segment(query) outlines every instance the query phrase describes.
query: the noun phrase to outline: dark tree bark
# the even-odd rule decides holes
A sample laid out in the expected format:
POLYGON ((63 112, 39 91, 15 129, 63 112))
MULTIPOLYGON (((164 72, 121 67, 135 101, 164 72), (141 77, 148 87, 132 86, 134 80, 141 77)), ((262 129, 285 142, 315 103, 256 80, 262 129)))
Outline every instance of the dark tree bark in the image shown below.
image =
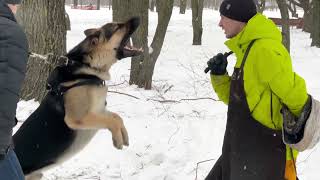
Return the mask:
POLYGON ((312 46, 320 47, 320 1, 318 0, 314 0, 316 1, 313 1, 312 13, 313 17, 313 24, 311 36, 312 38, 312 46))
POLYGON ((100 9, 101 0, 97 0, 97 10, 101 10, 100 9))
POLYGON ((285 47, 287 48, 288 52, 290 52, 290 34, 289 19, 289 15, 288 6, 286 2, 286 0, 277 0, 278 6, 279 7, 282 19, 282 34, 283 40, 282 40, 285 47))
POLYGON ((180 14, 185 14, 186 9, 187 5, 187 0, 180 0, 180 14))
POLYGON ((156 0, 151 0, 150 5, 150 9, 153 13, 155 8, 156 2, 156 0))
POLYGON ((131 15, 132 8, 131 5, 131 1, 133 0, 113 0, 112 2, 113 20, 113 21, 120 22, 126 21, 131 15))
POLYGON ((303 31, 308 32, 310 33, 312 28, 313 19, 311 18, 313 18, 311 8, 308 8, 308 10, 304 10, 303 21, 303 31))
POLYGON ((76 7, 78 6, 78 0, 73 0, 73 6, 76 7))
POLYGON ((193 45, 201 45, 202 43, 202 31, 203 33, 202 23, 203 5, 203 1, 205 0, 191 0, 192 10, 192 17, 193 35, 193 45))
POLYGON ((27 67, 27 72, 24 84, 22 88, 21 97, 25 100, 29 100, 34 98, 38 101, 42 100, 46 93, 46 81, 49 74, 55 65, 57 64, 58 58, 66 53, 66 31, 67 29, 64 5, 66 1, 62 0, 60 1, 44 0, 24 0, 17 15, 17 18, 24 28, 26 32, 29 43, 30 51, 42 54, 52 53, 53 55, 48 58, 48 64, 43 60, 36 58, 30 58, 27 67))

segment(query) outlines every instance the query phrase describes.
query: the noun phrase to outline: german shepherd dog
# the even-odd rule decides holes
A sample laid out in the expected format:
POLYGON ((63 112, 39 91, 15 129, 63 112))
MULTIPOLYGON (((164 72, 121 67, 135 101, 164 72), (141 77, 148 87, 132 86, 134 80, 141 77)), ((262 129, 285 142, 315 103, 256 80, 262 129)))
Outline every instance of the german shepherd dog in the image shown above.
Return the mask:
POLYGON ((122 148, 129 145, 128 135, 122 119, 118 114, 106 110, 106 102, 107 88, 104 82, 110 78, 109 71, 110 67, 119 60, 128 57, 136 56, 142 53, 142 49, 131 47, 128 43, 131 36, 139 25, 139 18, 134 17, 124 23, 109 23, 97 29, 89 29, 85 31, 86 38, 64 56, 68 60, 66 65, 57 66, 49 75, 48 82, 49 91, 39 107, 27 119, 13 136, 13 142, 15 147, 15 151, 20 162, 27 180, 37 180, 42 178, 42 171, 58 165, 67 160, 83 149, 93 137, 99 129, 108 129, 112 134, 113 145, 118 149, 122 148))

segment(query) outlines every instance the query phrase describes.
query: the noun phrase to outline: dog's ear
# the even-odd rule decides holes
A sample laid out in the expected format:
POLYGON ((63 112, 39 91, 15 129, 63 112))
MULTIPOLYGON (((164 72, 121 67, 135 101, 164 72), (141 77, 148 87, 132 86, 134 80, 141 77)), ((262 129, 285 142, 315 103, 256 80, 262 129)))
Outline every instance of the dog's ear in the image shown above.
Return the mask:
POLYGON ((100 40, 96 37, 92 38, 90 43, 92 47, 93 46, 94 46, 98 45, 99 41, 100 40))
POLYGON ((93 28, 92 29, 88 29, 84 31, 84 33, 87 37, 91 35, 93 35, 97 33, 99 33, 99 29, 93 28))

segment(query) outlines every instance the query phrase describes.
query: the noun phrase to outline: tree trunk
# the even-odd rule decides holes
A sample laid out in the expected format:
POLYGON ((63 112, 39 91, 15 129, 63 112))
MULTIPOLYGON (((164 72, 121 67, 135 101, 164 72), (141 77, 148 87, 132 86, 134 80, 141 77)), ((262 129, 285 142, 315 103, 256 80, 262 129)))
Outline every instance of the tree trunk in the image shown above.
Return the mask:
POLYGON ((78 6, 78 0, 73 0, 73 6, 76 7, 78 6))
POLYGON ((101 10, 100 9, 101 0, 97 0, 97 10, 101 10))
POLYGON ((302 26, 303 31, 311 33, 311 27, 313 22, 312 21, 311 2, 310 0, 309 0, 288 0, 292 5, 301 7, 304 11, 303 20, 303 28, 302 26))
POLYGON ((314 2, 313 0, 313 6, 312 11, 313 19, 312 36, 312 42, 311 46, 313 46, 320 47, 320 2, 319 0, 315 0, 314 2))
POLYGON ((155 1, 156 5, 156 12, 158 13, 159 12, 159 8, 157 7, 161 6, 159 4, 161 0, 157 0, 155 1))
POLYGON ((155 1, 157 0, 151 0, 150 7, 150 9, 153 13, 154 11, 156 2, 155 1))
POLYGON ((154 70, 155 64, 160 53, 163 43, 169 21, 172 13, 173 5, 173 0, 169 0, 163 1, 162 0, 156 1, 156 5, 158 13, 158 25, 156 30, 155 35, 151 44, 151 49, 149 52, 148 41, 148 0, 117 0, 117 5, 113 4, 114 14, 114 20, 121 21, 125 20, 115 16, 139 16, 141 23, 138 29, 134 34, 132 38, 134 47, 141 47, 144 49, 144 53, 140 56, 132 58, 129 85, 134 84, 141 88, 143 87, 146 89, 151 89, 152 85, 152 78, 154 70), (124 13, 126 15, 120 15, 124 13), (130 10, 128 13, 128 8, 130 10))
POLYGON ((111 10, 112 2, 112 0, 109 0, 109 10, 111 10))
POLYGON ((285 47, 287 48, 288 52, 290 52, 290 35, 289 18, 289 14, 288 7, 286 1, 287 0, 277 0, 278 6, 279 7, 282 19, 282 35, 283 39, 282 41, 285 47))
POLYGON ((187 0, 180 0, 180 14, 185 14, 187 4, 187 0))
POLYGON ((169 22, 172 14, 173 4, 174 0, 170 0, 162 1, 160 0, 159 7, 158 5, 159 10, 158 15, 158 22, 156 30, 155 35, 151 44, 151 46, 152 50, 150 55, 150 59, 143 62, 143 67, 142 71, 144 71, 144 76, 143 80, 144 88, 147 89, 151 89, 152 87, 152 79, 155 66, 155 64, 160 54, 162 48, 166 33, 169 22))
POLYGON ((308 10, 305 9, 304 11, 303 20, 303 31, 311 33, 312 23, 313 23, 312 16, 311 8, 308 8, 308 10))
POLYGON ((43 60, 36 58, 29 58, 27 68, 27 72, 24 84, 22 88, 21 97, 25 100, 29 100, 34 98, 38 101, 42 100, 46 93, 46 83, 48 75, 56 65, 58 60, 58 57, 66 53, 66 28, 67 30, 64 5, 65 1, 63 0, 59 1, 45 0, 24 0, 17 15, 17 19, 24 28, 26 32, 29 43, 30 52, 35 52, 39 54, 43 54, 52 53, 53 55, 48 58, 48 64, 43 60))
POLYGON ((205 0, 191 0, 192 12, 192 17, 193 35, 193 45, 201 45, 202 43, 202 31, 203 33, 202 23, 203 5, 203 1, 205 0))
POLYGON ((113 0, 112 2, 113 20, 113 21, 118 22, 123 22, 127 20, 128 20, 131 15, 131 9, 132 11, 131 2, 133 0, 113 0))
MULTIPOLYGON (((131 65, 130 78, 129 83, 130 85, 134 84, 141 88, 145 87, 145 83, 144 79, 145 75, 143 69, 144 68, 146 64, 144 63, 146 62, 150 59, 148 43, 148 22, 149 18, 148 13, 148 7, 146 6, 145 5, 148 0, 133 0, 136 2, 131 5, 135 7, 132 8, 133 11, 132 14, 135 16, 139 16, 141 21, 141 23, 137 31, 133 36, 132 40, 135 47, 141 47, 144 49, 144 53, 140 56, 132 58, 131 65)), ((156 9, 158 12, 159 8, 159 4, 161 0, 157 0, 156 3, 156 9)))

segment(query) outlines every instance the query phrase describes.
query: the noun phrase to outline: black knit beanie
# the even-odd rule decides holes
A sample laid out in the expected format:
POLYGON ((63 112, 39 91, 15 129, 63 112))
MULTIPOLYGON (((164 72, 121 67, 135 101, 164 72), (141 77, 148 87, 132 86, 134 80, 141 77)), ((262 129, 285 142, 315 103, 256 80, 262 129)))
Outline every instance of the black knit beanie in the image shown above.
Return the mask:
POLYGON ((10 4, 21 4, 22 0, 4 0, 5 3, 10 4))
POLYGON ((248 22, 257 12, 256 5, 254 1, 255 0, 225 0, 221 3, 219 11, 221 15, 228 17, 228 18, 242 22, 248 22))

